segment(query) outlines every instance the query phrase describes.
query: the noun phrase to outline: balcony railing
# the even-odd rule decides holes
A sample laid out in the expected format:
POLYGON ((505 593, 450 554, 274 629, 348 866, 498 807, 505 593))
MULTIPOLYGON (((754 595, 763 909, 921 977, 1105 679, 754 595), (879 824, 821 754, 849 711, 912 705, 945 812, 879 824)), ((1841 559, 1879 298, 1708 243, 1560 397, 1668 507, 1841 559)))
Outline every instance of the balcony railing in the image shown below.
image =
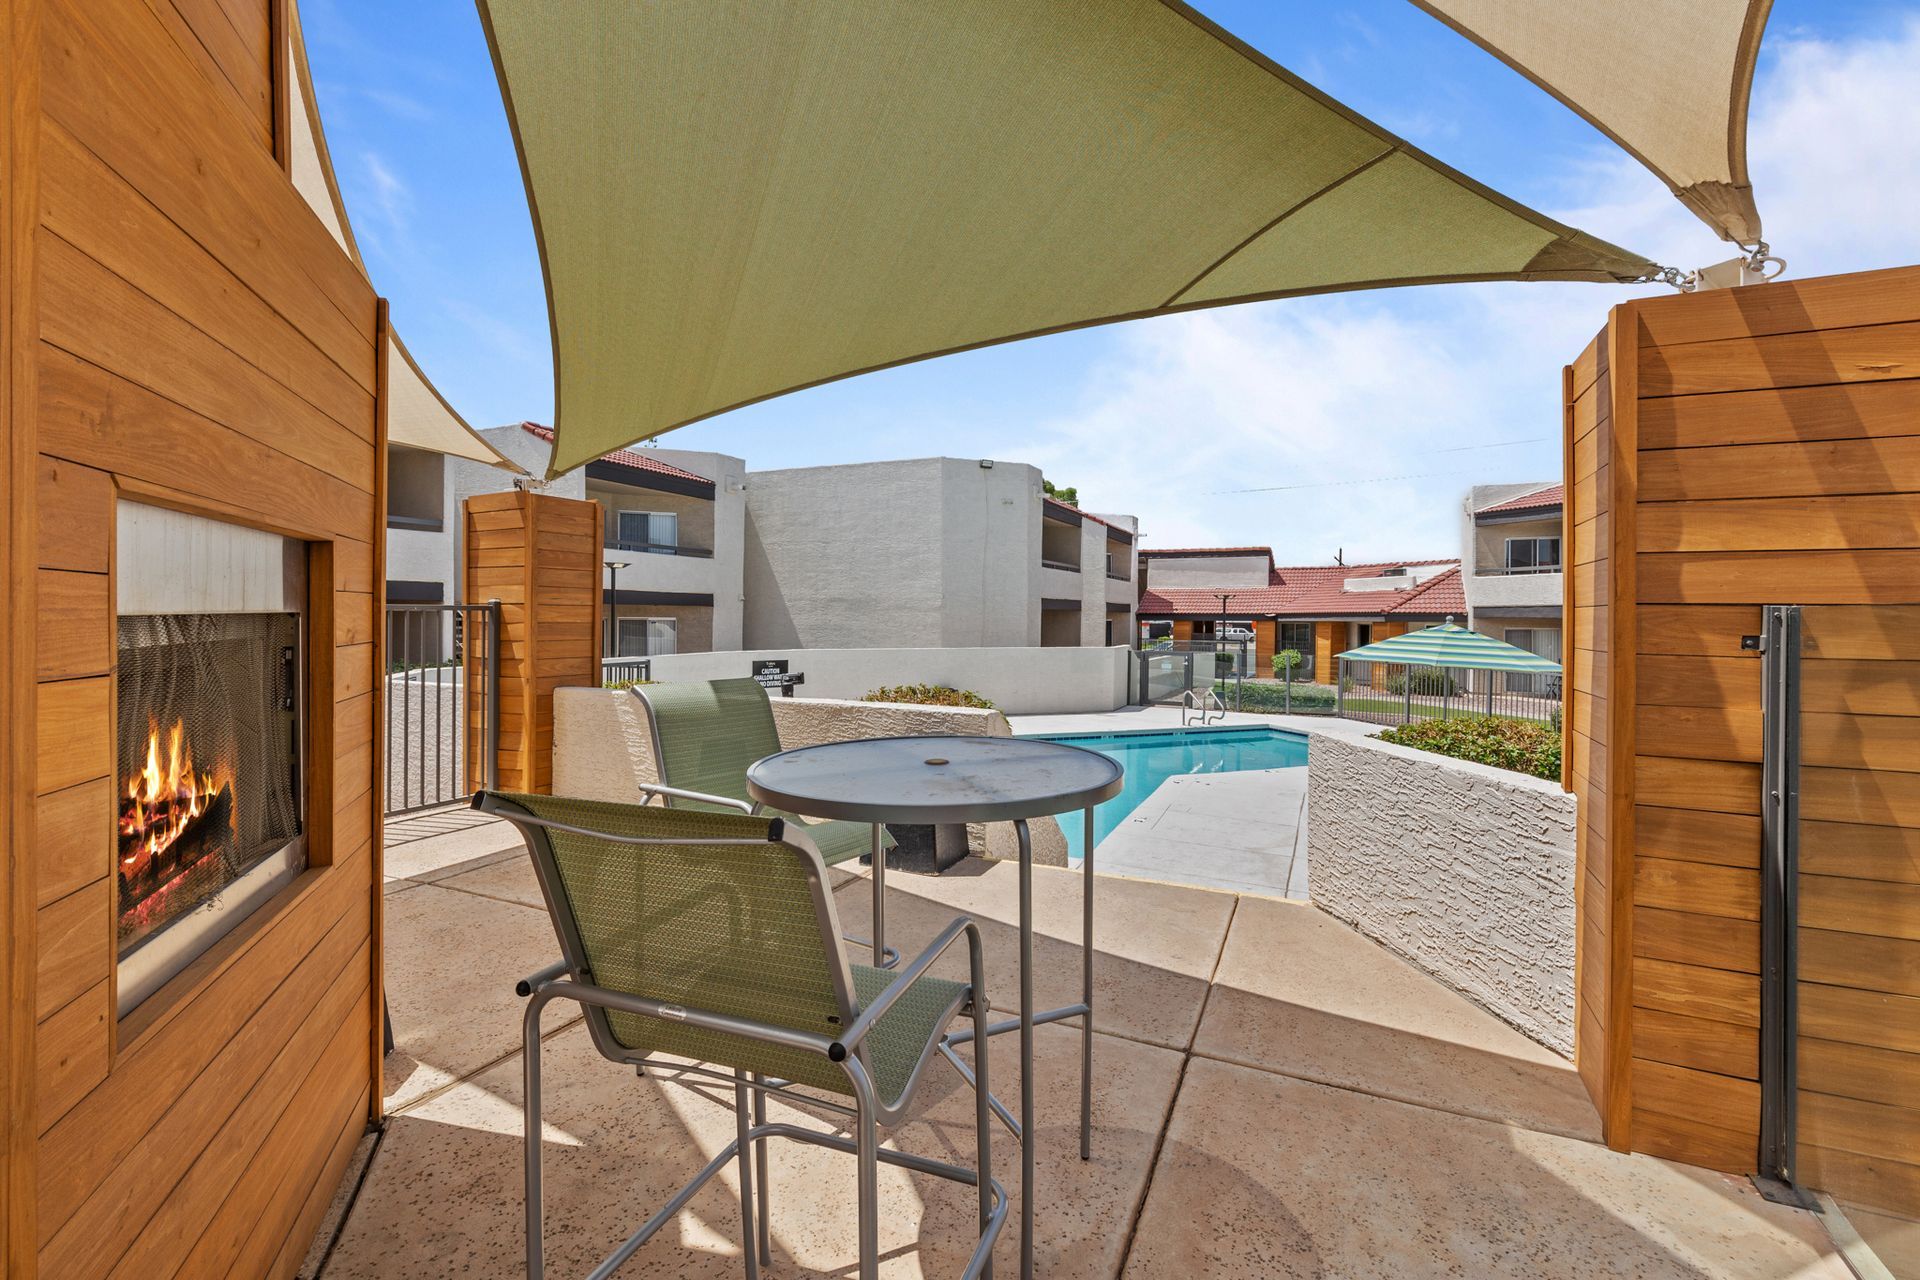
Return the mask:
POLYGON ((1532 566, 1484 566, 1476 568, 1476 574, 1482 576, 1500 576, 1523 575, 1564 572, 1564 566, 1556 564, 1532 566))
POLYGON ((1040 563, 1045 567, 1074 573, 1078 573, 1082 570, 1079 564, 1065 562, 1047 559, 1043 557, 1040 563))
POLYGON ((1117 570, 1109 568, 1106 572, 1107 579, 1125 582, 1131 580, 1129 574, 1123 570, 1117 570))
POLYGON ((710 549, 695 547, 682 544, 671 544, 617 541, 607 544, 608 549, 645 554, 653 554, 712 559, 714 552, 710 549))
POLYGON ((389 513, 386 520, 388 529, 396 529, 439 533, 443 530, 443 521, 437 517, 423 517, 402 515, 389 513))

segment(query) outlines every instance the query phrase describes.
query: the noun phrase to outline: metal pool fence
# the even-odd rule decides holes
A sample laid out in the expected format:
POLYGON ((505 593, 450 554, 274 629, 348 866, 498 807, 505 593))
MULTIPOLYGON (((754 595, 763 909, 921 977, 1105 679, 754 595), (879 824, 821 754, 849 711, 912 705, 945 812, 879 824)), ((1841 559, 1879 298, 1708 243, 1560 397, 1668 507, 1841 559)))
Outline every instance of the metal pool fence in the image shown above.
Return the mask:
POLYGON ((499 601, 480 604, 389 604, 386 609, 388 671, 384 711, 386 793, 383 812, 393 815, 463 800, 478 787, 494 785, 499 739, 499 601))
POLYGON ((1560 677, 1554 676, 1349 660, 1343 664, 1344 674, 1336 694, 1334 714, 1370 723, 1400 725, 1418 720, 1475 717, 1506 718, 1559 726, 1562 713, 1560 677))

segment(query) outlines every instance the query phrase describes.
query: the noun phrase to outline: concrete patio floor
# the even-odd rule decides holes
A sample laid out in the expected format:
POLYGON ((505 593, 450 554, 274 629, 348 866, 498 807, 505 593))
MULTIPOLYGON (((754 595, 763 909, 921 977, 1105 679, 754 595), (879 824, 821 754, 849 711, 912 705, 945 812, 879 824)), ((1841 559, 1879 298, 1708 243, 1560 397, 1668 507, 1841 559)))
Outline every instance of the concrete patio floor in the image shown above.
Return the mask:
MULTIPOLYGON (((1172 776, 1143 800, 1099 843, 1095 865, 1106 874, 1306 901, 1309 896, 1307 773, 1302 767, 1172 776)), ((1110 712, 1009 717, 1016 735, 1174 731, 1182 729, 1180 708, 1173 706, 1131 706, 1110 712)), ((1229 713, 1209 728, 1268 727, 1296 731, 1367 735, 1378 732, 1379 726, 1329 717, 1229 713)))
MULTIPOLYGON (((1078 1028, 1058 1024, 1038 1032, 1039 1171, 1038 1274, 1065 1277, 1843 1277, 1849 1274, 1814 1216, 1763 1201, 1744 1180, 1599 1146, 1593 1113, 1569 1064, 1307 904, 1105 876, 1097 880, 1094 1159, 1076 1158, 1078 1028)), ((387 1060, 388 1124, 302 1274, 311 1277, 513 1276, 522 1270, 519 1014, 511 983, 556 954, 530 869, 511 829, 444 817, 400 823, 389 838, 386 957, 397 1052, 387 1060)), ((733 1136, 730 1091, 698 1093, 635 1076, 597 1057, 579 1024, 556 1006, 547 1031, 548 1274, 581 1275, 733 1136)), ((773 1147, 773 1276, 850 1275, 854 1260, 853 1168, 846 1156, 782 1143, 773 1147)), ((898 874, 889 880, 889 939, 907 951, 962 910, 986 926, 990 991, 997 1009, 1016 1008, 1015 867, 972 860, 942 878, 898 874)), ((957 1275, 971 1241, 973 1203, 967 1189, 882 1167, 882 1271, 898 1276, 957 1275)), ((625 1266, 623 1276, 739 1276, 737 1189, 729 1170, 625 1266)), ((1037 999, 1051 1006, 1078 990, 1079 872, 1037 869, 1037 999)), ((971 1099, 953 1071, 935 1064, 913 1119, 887 1139, 900 1148, 970 1162, 971 1099)), ((1017 1098, 1015 1042, 997 1039, 991 1061, 996 1093, 1017 1098)), ((869 896, 864 880, 850 876, 837 893, 846 928, 861 931, 869 896)), ((995 1174, 1017 1195, 1018 1151, 996 1128, 995 1174)), ((1015 1275, 1011 1228, 996 1254, 1002 1275, 1015 1275)))

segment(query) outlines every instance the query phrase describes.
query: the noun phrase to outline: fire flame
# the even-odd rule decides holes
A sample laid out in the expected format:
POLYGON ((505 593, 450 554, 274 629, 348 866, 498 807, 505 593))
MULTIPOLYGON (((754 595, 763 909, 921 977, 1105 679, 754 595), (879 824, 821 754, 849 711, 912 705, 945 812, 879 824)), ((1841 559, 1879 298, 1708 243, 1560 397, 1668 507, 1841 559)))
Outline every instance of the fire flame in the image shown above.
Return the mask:
POLYGON ((151 729, 143 768, 128 777, 119 823, 121 863, 129 871, 147 863, 171 845, 205 810, 218 791, 214 775, 195 769, 190 746, 186 744, 183 723, 177 720, 168 732, 164 768, 161 761, 160 731, 157 724, 151 729))

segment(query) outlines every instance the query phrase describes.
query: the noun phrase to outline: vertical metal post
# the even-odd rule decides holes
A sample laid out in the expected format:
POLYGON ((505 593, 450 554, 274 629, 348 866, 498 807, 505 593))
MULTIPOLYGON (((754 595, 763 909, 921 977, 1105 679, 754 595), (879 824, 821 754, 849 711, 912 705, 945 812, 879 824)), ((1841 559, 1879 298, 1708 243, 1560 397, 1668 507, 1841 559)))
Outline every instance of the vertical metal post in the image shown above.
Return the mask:
POLYGON ((1037 1188, 1036 1161, 1034 1045, 1032 847, 1029 826, 1023 818, 1015 821, 1020 869, 1018 901, 1020 945, 1020 1015, 1019 1044, 1021 1071, 1021 1212, 1020 1251, 1022 1280, 1031 1280, 1033 1273, 1033 1237, 1037 1188))
POLYGON ((747 1280, 758 1280, 759 1272, 755 1204, 755 1145, 750 1138, 750 1102, 746 1073, 735 1069, 734 1100, 739 1191, 742 1219, 742 1246, 747 1280))
POLYGON ((434 687, 434 798, 437 803, 448 799, 448 761, 443 723, 445 693, 443 684, 445 669, 440 660, 441 649, 440 642, 443 619, 438 610, 421 613, 423 637, 431 623, 432 635, 431 644, 426 646, 433 660, 435 676, 434 687))
POLYGON ((1345 718, 1344 699, 1346 663, 1344 659, 1336 660, 1334 673, 1336 678, 1336 715, 1345 718))
POLYGON ((486 785, 489 790, 497 790, 499 783, 498 763, 500 738, 500 689, 501 601, 496 597, 487 602, 486 640, 486 785))
POLYGON ((872 947, 873 967, 886 968, 884 936, 885 924, 885 850, 882 823, 873 823, 871 829, 871 845, 872 947))
POLYGON ((1083 811, 1083 912, 1082 1001, 1087 1010, 1082 1019, 1082 1053, 1080 1154, 1083 1161, 1091 1159, 1091 1098, 1093 995, 1095 810, 1090 806, 1083 811))
POLYGON ((1801 610, 1798 606, 1769 606, 1764 609, 1761 645, 1763 672, 1763 712, 1760 1081, 1761 1085, 1760 1162, 1762 1174, 1788 1184, 1794 1182, 1796 1129, 1797 885, 1800 741, 1799 702, 1801 610))
POLYGON ((1411 709, 1413 682, 1413 667, 1408 666, 1403 668, 1403 725, 1410 724, 1412 718, 1411 709))
POLYGON ((402 611, 399 616, 400 629, 400 675, 402 690, 400 726, 403 744, 402 767, 399 774, 400 788, 400 808, 412 808, 409 781, 412 759, 411 685, 408 660, 411 645, 410 612, 402 611))

